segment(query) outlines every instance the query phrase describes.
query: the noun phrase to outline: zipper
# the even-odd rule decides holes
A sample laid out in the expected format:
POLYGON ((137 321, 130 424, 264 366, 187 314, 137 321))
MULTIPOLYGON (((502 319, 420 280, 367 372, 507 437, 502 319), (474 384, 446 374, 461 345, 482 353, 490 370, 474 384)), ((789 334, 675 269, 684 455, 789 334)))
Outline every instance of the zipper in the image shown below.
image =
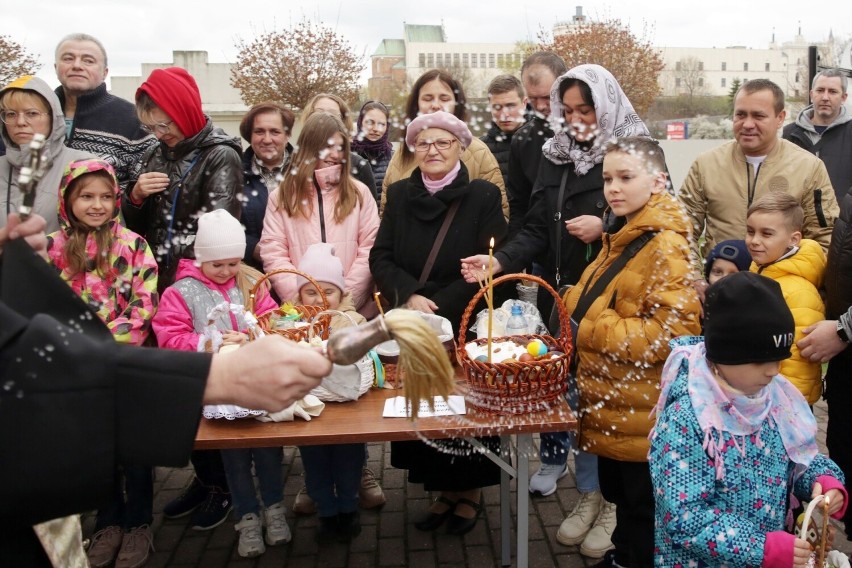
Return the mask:
POLYGON ((814 190, 814 203, 815 213, 817 217, 819 226, 825 228, 828 226, 823 208, 822 201, 822 189, 818 188, 814 190))
POLYGON ((320 224, 321 234, 321 242, 326 242, 326 232, 324 218, 324 204, 321 190, 317 185, 318 211, 320 224))
POLYGON ((760 168, 759 166, 755 171, 754 179, 752 182, 750 168, 753 166, 747 162, 746 165, 747 169, 748 187, 748 207, 751 206, 753 201, 759 174, 760 168))

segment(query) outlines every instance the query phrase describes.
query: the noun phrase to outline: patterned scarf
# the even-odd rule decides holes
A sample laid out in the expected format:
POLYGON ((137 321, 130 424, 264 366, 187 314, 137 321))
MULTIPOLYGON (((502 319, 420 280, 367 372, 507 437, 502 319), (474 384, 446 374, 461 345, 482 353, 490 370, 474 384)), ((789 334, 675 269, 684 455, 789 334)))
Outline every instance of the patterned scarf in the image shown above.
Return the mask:
POLYGON ((649 131, 636 112, 615 78, 609 71, 599 65, 585 64, 573 68, 558 78, 550 90, 551 112, 550 116, 551 128, 556 134, 544 143, 543 155, 554 164, 562 165, 572 162, 578 176, 584 175, 597 164, 603 162, 604 146, 610 139, 630 136, 651 137, 649 131), (588 85, 591 91, 598 125, 598 131, 590 146, 580 144, 570 135, 564 121, 564 106, 559 95, 560 85, 567 79, 579 79, 588 85))
POLYGON ((818 452, 815 436, 817 429, 816 421, 806 401, 796 388, 781 375, 776 375, 770 383, 754 396, 739 395, 723 389, 715 377, 706 358, 704 341, 694 344, 674 346, 662 372, 662 392, 654 412, 661 413, 665 407, 671 387, 678 375, 683 361, 688 361, 688 391, 696 418, 705 436, 703 447, 715 464, 717 480, 724 478, 723 450, 725 446, 721 433, 726 432, 731 435, 734 444, 743 456, 748 435, 757 434, 756 443, 761 446, 759 432, 767 418, 779 433, 790 460, 798 465, 797 470, 803 470, 808 467, 818 452))
POLYGON ((392 146, 389 140, 389 134, 391 125, 389 120, 385 131, 381 138, 375 141, 369 140, 366 135, 362 127, 365 112, 362 108, 357 121, 357 134, 353 138, 351 142, 351 149, 370 160, 377 160, 385 157, 390 158, 392 151, 392 146))

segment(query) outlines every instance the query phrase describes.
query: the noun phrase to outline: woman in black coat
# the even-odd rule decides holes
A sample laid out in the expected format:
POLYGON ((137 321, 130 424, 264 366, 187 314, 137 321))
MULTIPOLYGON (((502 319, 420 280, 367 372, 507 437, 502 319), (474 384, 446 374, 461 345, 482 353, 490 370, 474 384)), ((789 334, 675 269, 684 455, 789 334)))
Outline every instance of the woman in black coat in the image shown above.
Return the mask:
MULTIPOLYGON (((491 238, 499 243, 506 234, 507 226, 502 214, 500 189, 485 180, 469 180, 466 168, 459 158, 473 137, 466 125, 452 114, 441 111, 418 117, 407 127, 406 144, 415 151, 419 164, 409 178, 392 184, 387 191, 387 204, 370 257, 370 268, 381 294, 393 304, 446 317, 457 333, 463 311, 478 289, 478 285, 466 283, 460 272, 460 258, 487 251, 491 238), (448 215, 453 215, 432 267, 426 275, 424 269, 439 232, 448 215)), ((434 530, 448 520, 447 533, 462 535, 472 530, 482 509, 481 488, 499 483, 500 469, 462 440, 455 440, 450 444, 455 456, 419 442, 397 442, 392 444, 392 465, 409 470, 409 481, 424 484, 426 490, 440 492, 426 516, 415 525, 422 530, 434 530)), ((487 440, 492 447, 498 445, 496 440, 487 440)))

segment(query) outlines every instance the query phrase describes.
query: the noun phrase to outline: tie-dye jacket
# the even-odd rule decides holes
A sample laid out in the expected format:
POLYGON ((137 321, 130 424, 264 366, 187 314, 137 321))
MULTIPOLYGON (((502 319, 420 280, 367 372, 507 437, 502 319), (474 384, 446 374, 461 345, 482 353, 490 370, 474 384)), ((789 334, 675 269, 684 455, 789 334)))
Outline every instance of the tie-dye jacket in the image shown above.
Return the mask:
MULTIPOLYGON (((120 191, 112 168, 106 161, 93 159, 73 162, 67 166, 59 190, 58 208, 61 230, 48 235, 48 253, 50 261, 56 268, 60 275, 83 300, 87 302, 108 327, 117 342, 141 346, 150 332, 152 319, 158 303, 157 282, 158 268, 151 250, 144 238, 120 224, 120 191), (70 274, 64 255, 64 249, 73 231, 66 206, 65 193, 71 182, 81 176, 99 170, 106 170, 112 175, 116 196, 114 216, 108 223, 108 230, 112 232, 113 242, 109 254, 109 263, 114 271, 104 277, 95 270, 88 270, 74 275, 70 274)), ((86 248, 89 259, 96 255, 96 244, 92 232, 87 232, 86 248)))

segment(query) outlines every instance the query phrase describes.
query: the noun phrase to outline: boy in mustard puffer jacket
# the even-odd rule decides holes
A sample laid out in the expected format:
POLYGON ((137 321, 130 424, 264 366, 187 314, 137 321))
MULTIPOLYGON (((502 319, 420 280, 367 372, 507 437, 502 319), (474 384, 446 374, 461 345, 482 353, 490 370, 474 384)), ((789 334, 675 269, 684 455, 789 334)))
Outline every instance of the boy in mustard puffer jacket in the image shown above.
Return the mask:
MULTIPOLYGON (((824 305, 818 291, 821 286, 826 265, 826 258, 819 243, 802 237, 803 209, 798 201, 785 192, 770 192, 755 201, 748 210, 746 242, 753 260, 750 270, 777 281, 780 285, 784 298, 794 317, 796 343, 804 337, 803 329, 826 318, 824 305)), ((794 343, 791 357, 781 363, 780 373, 796 386, 811 406, 818 400, 822 392, 821 367, 819 362, 811 362, 801 356, 799 349, 794 343)))

